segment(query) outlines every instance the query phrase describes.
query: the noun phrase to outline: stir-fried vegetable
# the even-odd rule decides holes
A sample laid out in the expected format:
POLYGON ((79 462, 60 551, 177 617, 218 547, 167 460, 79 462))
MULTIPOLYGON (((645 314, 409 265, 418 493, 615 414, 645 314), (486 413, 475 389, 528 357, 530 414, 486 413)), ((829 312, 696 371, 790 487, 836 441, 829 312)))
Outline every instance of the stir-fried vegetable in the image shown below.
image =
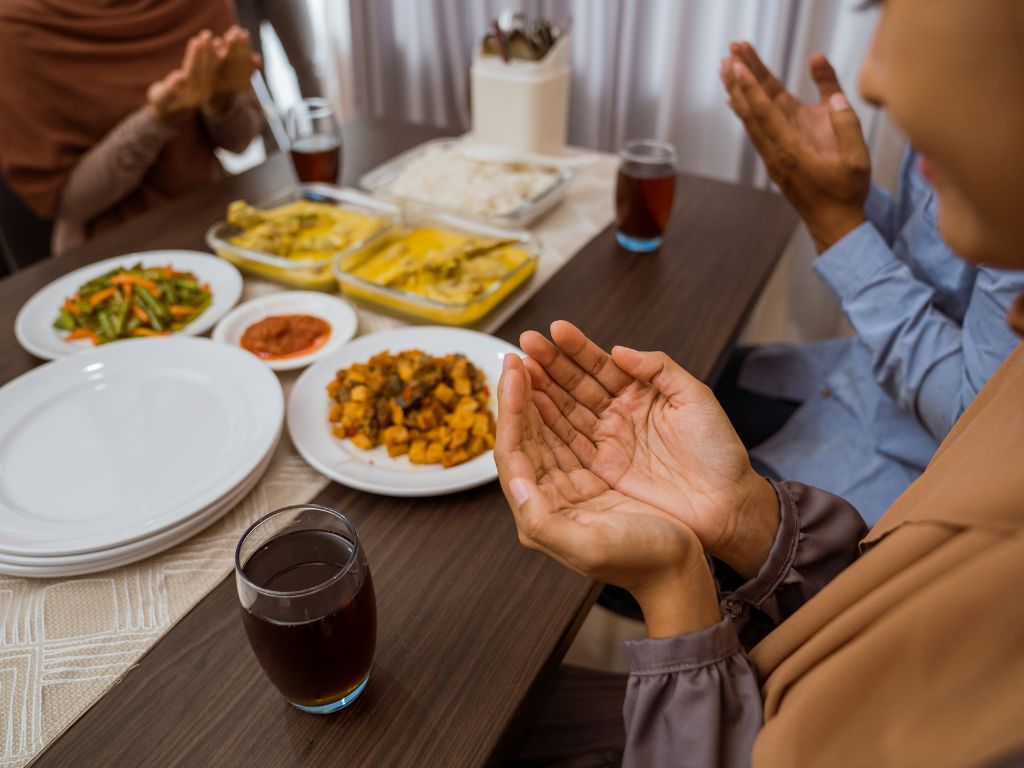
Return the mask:
POLYGON ((127 338, 168 334, 180 330, 210 307, 212 296, 209 286, 201 284, 194 273, 175 271, 172 265, 145 267, 140 263, 128 268, 117 268, 83 284, 75 295, 66 299, 54 324, 55 328, 70 332, 65 341, 89 338, 96 344, 127 338))

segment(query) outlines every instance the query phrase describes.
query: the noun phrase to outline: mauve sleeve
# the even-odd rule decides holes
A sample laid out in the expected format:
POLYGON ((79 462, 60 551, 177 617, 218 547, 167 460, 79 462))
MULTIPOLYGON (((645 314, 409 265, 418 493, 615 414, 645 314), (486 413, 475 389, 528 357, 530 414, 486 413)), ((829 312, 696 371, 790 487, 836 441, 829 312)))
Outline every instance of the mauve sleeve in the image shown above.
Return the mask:
POLYGON ((230 152, 239 153, 245 149, 262 128, 264 119, 261 108, 253 92, 250 90, 236 96, 227 110, 220 117, 203 116, 207 134, 215 145, 230 152))
POLYGON ((136 188, 176 131, 173 126, 163 123, 145 108, 140 108, 121 121, 98 143, 85 154, 74 167, 61 193, 56 220, 59 225, 84 227, 88 222, 111 207, 136 188))
POLYGON ((859 542, 868 530, 853 506, 832 494, 797 483, 774 483, 780 502, 780 527, 768 557, 756 577, 729 591, 724 586, 721 603, 724 617, 719 623, 702 631, 669 638, 643 640, 626 643, 631 670, 624 707, 626 746, 623 765, 629 768, 652 766, 749 766, 752 746, 763 721, 763 704, 756 672, 744 649, 749 634, 780 623, 859 556, 859 542))

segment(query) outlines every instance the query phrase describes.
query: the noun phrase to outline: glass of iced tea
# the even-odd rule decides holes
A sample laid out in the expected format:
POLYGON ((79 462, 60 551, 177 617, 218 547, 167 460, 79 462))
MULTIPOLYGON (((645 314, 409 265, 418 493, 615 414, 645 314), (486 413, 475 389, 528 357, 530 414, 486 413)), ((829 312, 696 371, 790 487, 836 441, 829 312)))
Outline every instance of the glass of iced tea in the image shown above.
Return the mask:
POLYGON ((316 504, 286 507, 261 518, 244 533, 236 549, 235 570, 243 624, 251 646, 266 675, 291 704, 306 712, 325 714, 347 707, 360 696, 367 683, 376 643, 377 615, 373 583, 364 552, 352 523, 339 512, 316 504))
POLYGON ((297 176, 303 182, 321 182, 335 184, 340 180, 342 160, 341 130, 328 101, 321 98, 305 98, 286 113, 286 127, 290 144, 290 153, 297 176))
POLYGON ((660 248, 673 203, 677 172, 677 153, 672 144, 655 140, 639 139, 626 142, 620 151, 620 161, 616 189, 616 207, 617 237, 619 244, 628 250, 636 252, 649 252, 660 248))

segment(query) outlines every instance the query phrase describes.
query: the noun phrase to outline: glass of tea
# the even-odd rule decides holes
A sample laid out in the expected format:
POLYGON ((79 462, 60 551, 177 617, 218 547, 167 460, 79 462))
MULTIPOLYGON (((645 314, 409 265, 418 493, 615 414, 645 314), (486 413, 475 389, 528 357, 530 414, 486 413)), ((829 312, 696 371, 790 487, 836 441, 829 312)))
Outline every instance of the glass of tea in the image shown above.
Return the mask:
POLYGON ((348 706, 359 697, 367 683, 376 643, 377 619, 375 595, 370 570, 353 524, 342 514, 321 505, 298 505, 274 511, 253 524, 241 537, 235 555, 236 584, 241 606, 242 621, 252 649, 268 678, 290 703, 307 712, 326 714, 348 706))
POLYGON ((649 252, 660 248, 673 203, 677 172, 677 153, 672 144, 655 140, 639 139, 626 142, 620 151, 620 161, 616 189, 616 206, 617 240, 622 247, 635 252, 649 252))
POLYGON ((297 176, 303 182, 319 182, 335 184, 339 181, 342 162, 342 146, 340 126, 328 101, 322 98, 305 98, 287 112, 285 121, 290 145, 290 153, 297 176))

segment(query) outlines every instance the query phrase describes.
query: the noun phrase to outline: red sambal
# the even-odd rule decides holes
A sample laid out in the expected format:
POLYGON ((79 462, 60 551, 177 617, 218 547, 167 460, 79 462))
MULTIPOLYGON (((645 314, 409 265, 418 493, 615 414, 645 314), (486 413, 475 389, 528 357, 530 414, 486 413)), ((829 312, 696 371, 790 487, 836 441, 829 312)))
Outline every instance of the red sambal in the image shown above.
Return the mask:
POLYGON ((300 314, 285 315, 271 316, 249 326, 243 334, 240 343, 242 347, 263 359, 273 360, 309 354, 327 342, 332 328, 328 323, 317 317, 300 314))

